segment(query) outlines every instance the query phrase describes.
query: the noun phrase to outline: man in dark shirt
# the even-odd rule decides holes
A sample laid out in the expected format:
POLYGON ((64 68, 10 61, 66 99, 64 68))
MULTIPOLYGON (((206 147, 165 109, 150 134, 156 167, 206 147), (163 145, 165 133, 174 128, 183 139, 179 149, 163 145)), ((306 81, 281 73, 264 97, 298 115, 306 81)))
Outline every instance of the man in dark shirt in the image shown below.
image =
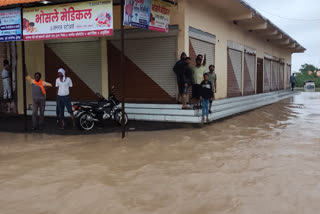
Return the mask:
POLYGON ((191 87, 192 85, 192 79, 193 79, 192 75, 192 71, 190 66, 191 58, 189 57, 187 57, 185 61, 186 62, 184 71, 183 76, 184 87, 183 96, 183 104, 182 109, 189 109, 189 107, 187 105, 187 100, 189 92, 190 85, 191 87))
POLYGON ((178 101, 180 101, 181 100, 183 95, 184 87, 183 75, 186 64, 185 59, 186 61, 187 56, 186 53, 183 52, 181 55, 180 60, 176 62, 175 66, 174 66, 173 70, 176 75, 178 88, 179 90, 178 101))
POLYGON ((209 122, 209 117, 208 119, 209 111, 209 105, 210 99, 211 99, 213 95, 212 90, 212 84, 209 80, 209 76, 208 73, 205 73, 204 75, 204 79, 201 83, 201 94, 202 112, 202 122, 204 123, 206 116, 206 122, 209 122))
POLYGON ((45 88, 48 87, 52 87, 52 84, 46 82, 41 80, 41 74, 39 73, 35 73, 34 78, 36 79, 33 79, 27 74, 26 78, 32 86, 33 109, 32 120, 32 129, 34 130, 38 128, 43 128, 44 122, 44 113, 45 109, 46 93, 45 88), (38 115, 38 109, 40 112, 40 118, 38 115))
POLYGON ((291 78, 290 76, 290 81, 292 90, 293 92, 295 87, 296 81, 295 74, 292 74, 291 78))

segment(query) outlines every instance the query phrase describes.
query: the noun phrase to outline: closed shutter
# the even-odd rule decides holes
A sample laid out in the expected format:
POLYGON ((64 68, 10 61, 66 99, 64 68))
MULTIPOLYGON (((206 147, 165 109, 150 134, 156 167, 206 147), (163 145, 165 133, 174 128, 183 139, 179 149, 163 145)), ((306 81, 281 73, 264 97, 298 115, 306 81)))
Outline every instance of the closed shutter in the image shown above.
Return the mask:
POLYGON ((195 61, 195 57, 200 54, 202 55, 206 54, 207 61, 206 64, 209 69, 209 65, 214 65, 215 63, 215 45, 212 43, 193 38, 190 38, 190 41, 193 49, 195 53, 194 59, 191 60, 194 61, 195 61))
MULTIPOLYGON (((131 90, 137 90, 131 94, 129 99, 133 101, 150 101, 149 95, 145 97, 145 100, 141 97, 135 98, 136 94, 143 96, 142 94, 153 93, 153 88, 159 87, 165 92, 173 99, 176 97, 177 92, 177 88, 176 77, 172 69, 176 61, 177 51, 177 40, 176 36, 171 36, 167 37, 154 38, 134 39, 127 39, 125 42, 125 56, 138 68, 140 73, 149 77, 153 81, 143 82, 146 87, 140 88, 134 87, 134 83, 140 81, 137 79, 132 79, 133 84, 131 90)), ((108 41, 120 51, 120 42, 121 41, 117 40, 108 41)), ((157 100, 157 96, 161 95, 153 94, 154 101, 160 101, 166 98, 162 97, 157 100)), ((130 70, 126 71, 130 73, 130 70)), ((111 82, 113 79, 111 76, 111 82)), ((108 53, 109 55, 113 53, 108 53)))
POLYGON ((264 64, 264 60, 261 58, 257 58, 257 82, 256 86, 257 88, 257 92, 258 94, 263 93, 263 84, 264 86, 263 79, 264 64))
POLYGON ((255 87, 256 77, 255 79, 256 56, 251 54, 246 53, 245 55, 244 70, 244 95, 250 95, 255 93, 255 87))
POLYGON ((272 73, 271 80, 271 89, 272 91, 276 91, 278 88, 278 72, 279 68, 278 67, 278 63, 276 61, 272 61, 272 70, 271 75, 272 73))
POLYGON ((271 60, 265 58, 264 69, 264 92, 270 92, 271 88, 270 89, 271 83, 271 60))
POLYGON ((97 92, 102 93, 101 68, 101 50, 99 41, 88 41, 86 42, 80 42, 48 43, 47 45, 67 66, 88 86, 93 92, 97 92))
POLYGON ((242 52, 236 50, 230 49, 228 49, 228 61, 227 76, 228 74, 227 81, 227 96, 230 97, 234 97, 241 96, 242 94, 242 52))
POLYGON ((287 65, 287 89, 290 89, 290 84, 291 70, 291 66, 289 65, 287 65))
POLYGON ((279 68, 279 90, 283 90, 284 88, 284 64, 282 63, 280 63, 279 68))
MULTIPOLYGON (((2 64, 3 60, 7 59, 7 43, 3 42, 0 42, 0 56, 1 68, 2 68, 2 64)), ((2 99, 3 96, 3 87, 2 78, 1 78, 0 85, 0 95, 2 99)), ((2 73, 2 69, 0 71, 0 78, 2 73)))

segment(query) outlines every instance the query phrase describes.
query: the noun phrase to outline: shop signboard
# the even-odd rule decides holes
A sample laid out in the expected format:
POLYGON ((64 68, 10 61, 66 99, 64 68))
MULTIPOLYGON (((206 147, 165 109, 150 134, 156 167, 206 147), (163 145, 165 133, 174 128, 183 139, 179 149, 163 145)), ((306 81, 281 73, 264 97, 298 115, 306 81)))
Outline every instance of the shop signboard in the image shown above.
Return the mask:
POLYGON ((149 28, 150 17, 151 5, 151 0, 127 0, 125 1, 124 18, 124 25, 130 26, 147 29, 149 28))
POLYGON ((162 32, 168 32, 169 29, 170 17, 171 4, 167 2, 165 2, 161 0, 152 0, 152 4, 151 11, 149 29, 152 30, 162 32))
POLYGON ((124 21, 124 25, 157 31, 162 32, 168 32, 170 20, 170 16, 171 4, 167 2, 160 0, 125 0, 124 21))
POLYGON ((22 40, 21 30, 21 9, 19 8, 15 8, 17 9, 0 10, 0 42, 11 41, 17 41, 22 40))
POLYGON ((62 39, 71 38, 86 37, 109 36, 113 34, 113 4, 112 0, 97 0, 99 1, 82 2, 49 6, 23 9, 23 40, 41 40, 62 39))

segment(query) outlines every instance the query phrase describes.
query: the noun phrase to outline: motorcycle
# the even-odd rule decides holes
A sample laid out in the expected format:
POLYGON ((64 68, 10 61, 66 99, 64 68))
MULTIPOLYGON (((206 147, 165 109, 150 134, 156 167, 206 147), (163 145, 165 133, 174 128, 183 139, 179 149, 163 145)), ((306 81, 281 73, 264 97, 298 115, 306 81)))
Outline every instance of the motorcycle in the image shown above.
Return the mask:
MULTIPOLYGON (((119 124, 117 125, 122 125, 122 121, 123 117, 122 114, 122 110, 119 106, 120 103, 112 93, 106 100, 101 94, 97 93, 96 94, 98 98, 98 103, 88 103, 90 102, 82 103, 76 103, 73 105, 73 109, 75 117, 76 123, 79 129, 88 131, 94 128, 96 122, 102 122, 108 120, 114 120, 119 124)), ((124 125, 127 125, 128 121, 128 117, 126 113, 124 113, 124 125)))

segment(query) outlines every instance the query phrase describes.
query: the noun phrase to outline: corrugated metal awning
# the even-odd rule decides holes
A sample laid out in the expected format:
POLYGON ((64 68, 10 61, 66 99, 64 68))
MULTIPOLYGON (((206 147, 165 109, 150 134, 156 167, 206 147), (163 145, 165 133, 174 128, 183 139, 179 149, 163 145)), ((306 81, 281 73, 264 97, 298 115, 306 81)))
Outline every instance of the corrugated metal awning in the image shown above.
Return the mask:
POLYGON ((3 6, 11 5, 16 4, 30 3, 33 2, 38 2, 41 0, 1 0, 0 3, 0 7, 3 6))

